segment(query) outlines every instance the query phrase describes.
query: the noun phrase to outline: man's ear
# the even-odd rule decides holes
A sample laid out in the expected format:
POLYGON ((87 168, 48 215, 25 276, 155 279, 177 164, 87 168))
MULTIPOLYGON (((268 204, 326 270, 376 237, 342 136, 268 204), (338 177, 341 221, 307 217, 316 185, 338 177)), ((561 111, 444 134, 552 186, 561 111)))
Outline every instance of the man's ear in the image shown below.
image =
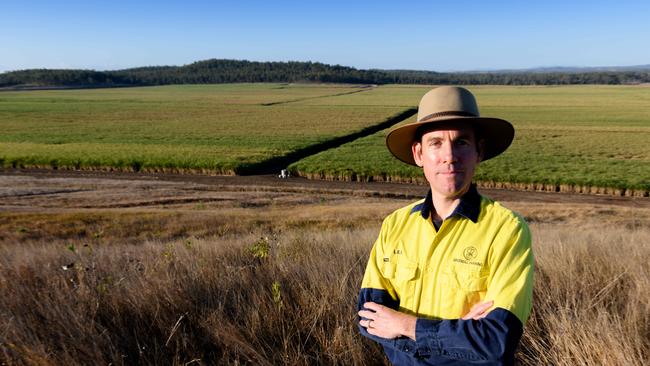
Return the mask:
POLYGON ((412 145, 412 152, 414 159, 415 162, 417 166, 421 167, 423 166, 422 151, 422 146, 421 142, 414 142, 412 145))

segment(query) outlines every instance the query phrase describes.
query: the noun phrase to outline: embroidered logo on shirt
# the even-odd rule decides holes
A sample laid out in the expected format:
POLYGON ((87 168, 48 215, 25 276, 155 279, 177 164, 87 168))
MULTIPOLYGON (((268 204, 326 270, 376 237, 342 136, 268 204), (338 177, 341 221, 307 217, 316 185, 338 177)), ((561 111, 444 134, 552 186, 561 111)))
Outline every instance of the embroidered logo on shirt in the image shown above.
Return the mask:
POLYGON ((466 247, 463 252, 463 255, 466 260, 470 261, 476 258, 478 252, 476 248, 472 246, 468 246, 470 247, 466 247))
POLYGON ((478 257, 479 252, 477 248, 473 246, 469 246, 465 247, 462 253, 463 258, 456 258, 452 260, 457 263, 468 264, 478 266, 482 266, 483 264, 484 263, 480 262, 474 260, 478 257))

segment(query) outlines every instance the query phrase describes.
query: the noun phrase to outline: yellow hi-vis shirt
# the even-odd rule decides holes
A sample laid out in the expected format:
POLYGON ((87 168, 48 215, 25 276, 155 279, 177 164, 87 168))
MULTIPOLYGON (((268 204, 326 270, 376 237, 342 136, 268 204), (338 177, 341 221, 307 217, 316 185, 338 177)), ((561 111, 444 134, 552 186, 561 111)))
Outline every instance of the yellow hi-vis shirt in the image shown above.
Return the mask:
MULTIPOLYGON (((389 358, 395 363, 401 363, 408 353, 415 348, 426 349, 423 353, 449 357, 449 350, 461 344, 468 344, 467 349, 456 353, 460 360, 484 357, 500 364, 500 359, 492 360, 488 350, 494 344, 507 344, 509 349, 499 351, 509 353, 513 362, 515 348, 531 310, 534 261, 531 246, 531 234, 523 218, 489 198, 479 195, 473 185, 452 214, 444 220, 437 231, 431 219, 433 209, 430 194, 424 199, 397 210, 384 219, 379 236, 372 249, 362 284, 359 308, 367 301, 374 301, 418 317, 416 343, 404 348, 403 352, 391 351, 383 344, 389 358), (434 321, 462 318, 475 303, 494 300, 492 314, 483 323, 496 329, 519 328, 511 333, 494 331, 491 338, 505 337, 510 339, 497 339, 479 340, 481 322, 455 323, 449 326, 434 321), (420 344, 420 339, 429 337, 429 345, 420 344), (485 349, 473 349, 472 344, 485 345, 485 349), (466 330, 460 331, 460 326, 467 326, 466 330)), ((362 328, 362 334, 369 336, 362 328)))

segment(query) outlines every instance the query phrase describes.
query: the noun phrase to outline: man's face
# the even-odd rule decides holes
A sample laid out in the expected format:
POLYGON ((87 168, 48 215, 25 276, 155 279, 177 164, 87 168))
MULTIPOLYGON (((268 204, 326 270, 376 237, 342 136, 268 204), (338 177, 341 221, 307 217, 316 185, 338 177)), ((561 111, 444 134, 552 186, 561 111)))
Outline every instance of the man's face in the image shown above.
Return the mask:
POLYGON ((477 143, 474 129, 464 123, 456 126, 448 126, 426 132, 422 137, 422 141, 413 143, 412 150, 416 165, 423 167, 425 176, 430 185, 433 195, 442 198, 454 199, 458 198, 467 191, 471 183, 477 166, 480 161, 481 156, 477 148, 477 143))

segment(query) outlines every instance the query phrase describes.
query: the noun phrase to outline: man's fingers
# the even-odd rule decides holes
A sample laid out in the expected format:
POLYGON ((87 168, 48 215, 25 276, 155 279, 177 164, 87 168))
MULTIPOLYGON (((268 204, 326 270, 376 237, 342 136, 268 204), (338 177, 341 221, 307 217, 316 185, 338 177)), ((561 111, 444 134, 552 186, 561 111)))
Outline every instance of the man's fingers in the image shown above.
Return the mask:
POLYGON ((472 319, 477 320, 484 318, 491 312, 489 311, 485 311, 487 312, 484 312, 480 314, 473 317, 472 319))
POLYGON ((376 320, 378 317, 376 311, 381 309, 383 306, 379 304, 372 302, 364 303, 364 308, 370 310, 359 310, 358 315, 363 319, 358 323, 362 326, 368 329, 369 333, 371 328, 370 326, 371 322, 376 320))
POLYGON ((489 301, 485 302, 477 304, 476 309, 476 313, 479 314, 483 313, 491 307, 494 303, 494 301, 489 301))
POLYGON ((366 329, 369 334, 373 335, 377 335, 377 330, 373 328, 367 327, 366 328, 368 329, 366 329))
POLYGON ((358 315, 363 318, 370 319, 375 319, 375 312, 366 310, 362 310, 358 312, 358 315))
POLYGON ((482 318, 486 316, 488 312, 486 311, 491 308, 494 303, 493 301, 487 301, 489 302, 480 303, 476 305, 474 311, 471 312, 472 314, 471 318, 475 320, 481 319, 482 318))
POLYGON ((461 318, 464 320, 474 319, 476 320, 480 319, 486 316, 490 312, 485 312, 492 307, 495 301, 488 301, 480 303, 474 305, 471 309, 466 315, 461 318))
POLYGON ((372 310, 376 312, 384 308, 384 306, 373 302, 365 302, 363 306, 364 308, 372 310))

